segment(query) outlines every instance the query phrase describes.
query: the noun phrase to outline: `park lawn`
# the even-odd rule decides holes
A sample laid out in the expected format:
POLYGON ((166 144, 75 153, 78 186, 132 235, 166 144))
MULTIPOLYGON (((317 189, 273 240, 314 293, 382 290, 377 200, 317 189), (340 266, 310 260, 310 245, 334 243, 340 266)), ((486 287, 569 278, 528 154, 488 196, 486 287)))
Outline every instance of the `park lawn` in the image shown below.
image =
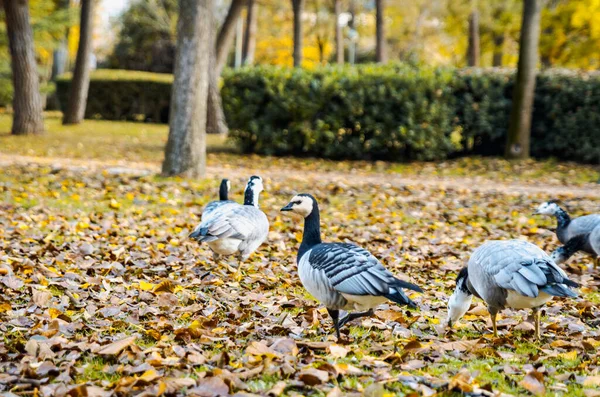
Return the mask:
MULTIPOLYGON (((547 395, 589 396, 597 392, 600 372, 599 274, 585 255, 578 254, 567 265, 571 277, 585 286, 577 299, 556 299, 543 310, 543 341, 534 343, 527 310, 505 310, 499 322, 501 338, 491 341, 489 320, 479 300, 453 333, 444 331, 447 299, 453 290, 456 273, 466 263, 470 251, 489 238, 524 238, 550 251, 557 246, 552 219, 530 215, 546 194, 480 192, 457 188, 394 186, 382 182, 357 185, 353 175, 334 183, 324 181, 318 173, 306 173, 302 179, 284 173, 269 177, 260 202, 272 225, 269 239, 244 265, 241 283, 234 282, 228 264, 235 265, 233 258, 215 264, 208 249, 186 238, 199 220, 202 206, 216 197, 218 179, 192 181, 78 168, 58 168, 31 163, 5 166, 0 174, 0 282, 4 291, 0 299, 0 379, 12 388, 22 378, 32 379, 19 390, 35 395, 34 386, 45 395, 56 395, 62 386, 84 384, 125 395, 140 393, 182 395, 185 389, 208 395, 240 392, 288 396, 365 395, 387 396, 413 394, 455 396, 484 389, 516 395, 546 391, 547 395), (414 311, 389 303, 380 306, 374 318, 354 321, 343 328, 346 345, 336 341, 328 314, 303 289, 296 272, 296 252, 301 237, 302 221, 279 212, 295 192, 311 192, 320 200, 324 240, 353 242, 369 248, 392 272, 423 286, 424 294, 410 294, 420 307, 414 311)), ((599 198, 573 197, 571 211, 575 216, 598 209, 599 198)), ((241 187, 247 174, 233 178, 232 186, 241 187)))
MULTIPOLYGON (((506 182, 525 182, 533 184, 570 185, 583 185, 596 183, 600 178, 598 166, 548 160, 539 161, 513 162, 495 158, 468 157, 436 162, 421 162, 401 163, 357 161, 336 161, 308 158, 275 157, 239 154, 234 144, 222 136, 207 135, 208 166, 226 166, 232 168, 262 168, 303 171, 360 172, 383 174, 399 174, 403 176, 421 178, 478 178, 506 182)), ((12 119, 9 113, 0 113, 0 153, 25 156, 85 159, 157 163, 162 162, 168 133, 168 126, 163 124, 94 120, 86 120, 80 125, 62 126, 60 112, 47 112, 46 117, 46 134, 39 136, 13 136, 9 134, 12 119)))

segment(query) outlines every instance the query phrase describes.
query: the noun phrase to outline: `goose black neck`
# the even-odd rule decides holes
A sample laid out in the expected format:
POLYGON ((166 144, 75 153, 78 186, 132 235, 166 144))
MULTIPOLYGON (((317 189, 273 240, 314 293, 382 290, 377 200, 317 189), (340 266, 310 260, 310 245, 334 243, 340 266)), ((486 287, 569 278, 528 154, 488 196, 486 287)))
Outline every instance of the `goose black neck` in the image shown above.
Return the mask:
POLYGON ((304 253, 314 246, 322 242, 320 232, 320 217, 318 205, 314 202, 312 211, 309 216, 305 218, 303 237, 302 242, 299 249, 298 256, 298 261, 304 253))
POLYGON ((560 229, 566 228, 569 224, 571 220, 570 216, 569 215, 564 209, 560 208, 559 209, 555 214, 555 216, 557 220, 557 228, 560 229))
POLYGON ((258 193, 255 193, 253 189, 249 186, 248 186, 245 191, 244 198, 244 205, 248 205, 258 207, 258 193))
POLYGON ((583 250, 589 238, 589 234, 581 234, 583 235, 578 235, 572 238, 563 246, 556 249, 568 259, 569 258, 578 251, 583 250))
POLYGON ((468 269, 469 268, 466 267, 462 268, 457 277, 456 283, 459 290, 468 295, 472 295, 472 294, 468 287, 468 269))
POLYGON ((219 193, 219 198, 221 201, 225 201, 228 200, 228 192, 227 181, 223 180, 220 186, 219 193))

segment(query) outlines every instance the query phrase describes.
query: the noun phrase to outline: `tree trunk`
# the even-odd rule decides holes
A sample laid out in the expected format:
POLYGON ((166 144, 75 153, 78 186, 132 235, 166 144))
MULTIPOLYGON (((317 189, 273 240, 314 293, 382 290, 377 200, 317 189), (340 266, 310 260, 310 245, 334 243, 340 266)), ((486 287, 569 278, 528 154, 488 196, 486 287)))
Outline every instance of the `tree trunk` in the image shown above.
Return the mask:
POLYGON ((497 67, 501 67, 503 64, 503 58, 505 37, 505 33, 503 32, 501 33, 496 33, 493 38, 494 44, 493 58, 492 62, 492 66, 497 67))
POLYGON ((207 105, 207 115, 206 132, 210 134, 224 134, 228 133, 228 129, 222 105, 222 99, 220 94, 218 82, 220 73, 216 66, 217 62, 216 35, 216 22, 214 17, 211 18, 210 37, 210 64, 208 73, 209 81, 207 105))
POLYGON ((344 64, 344 52, 343 37, 342 28, 339 24, 339 17, 341 13, 341 0, 334 0, 335 29, 336 58, 337 64, 344 64))
POLYGON ((385 36, 384 9, 384 0, 375 0, 376 6, 376 61, 380 63, 384 63, 387 61, 386 42, 385 36))
POLYGON ((207 104, 211 45, 213 44, 211 33, 213 14, 213 0, 179 0, 179 13, 177 29, 177 45, 173 85, 172 89, 168 140, 165 151, 165 159, 162 166, 163 175, 169 176, 178 175, 185 177, 196 178, 203 177, 206 169, 206 138, 207 104))
POLYGON ((222 105, 222 101, 218 85, 218 80, 226 61, 229 52, 235 36, 235 29, 244 4, 244 0, 233 0, 231 4, 225 19, 216 39, 216 46, 214 43, 214 33, 216 30, 216 26, 212 27, 212 37, 211 41, 213 44, 211 50, 211 66, 209 72, 209 81, 207 121, 207 132, 215 134, 224 134, 228 133, 228 129, 222 105))
POLYGON ((39 87, 39 79, 35 57, 34 49, 33 34, 29 19, 29 7, 28 0, 4 0, 5 18, 11 58, 12 76, 14 90, 13 103, 13 120, 11 133, 15 135, 39 134, 44 132, 42 102, 39 87))
POLYGON ((244 37, 243 48, 243 65, 252 65, 254 62, 254 58, 256 43, 257 20, 258 14, 258 5, 256 0, 248 0, 247 13, 247 20, 245 33, 244 37))
POLYGON ((243 7, 247 0, 232 0, 231 4, 225 19, 217 37, 216 52, 217 50, 217 60, 216 64, 217 68, 217 76, 220 76, 222 70, 225 64, 235 36, 235 32, 238 18, 240 17, 243 7))
POLYGON ((514 91, 512 108, 505 154, 508 159, 525 159, 529 157, 530 151, 530 144, 531 124, 536 78, 536 70, 538 59, 538 49, 540 30, 540 0, 524 0, 522 21, 519 50, 519 57, 517 75, 514 91))
POLYGON ((304 4, 305 0, 292 0, 293 12, 293 52, 293 67, 300 67, 302 62, 303 37, 302 28, 302 13, 304 8, 304 4))
POLYGON ((467 55, 467 62, 468 66, 473 67, 480 67, 480 45, 479 22, 479 13, 475 5, 469 17, 469 33, 467 55))
POLYGON ((90 57, 92 44, 93 20, 94 11, 93 11, 95 0, 81 0, 80 35, 75 67, 69 90, 68 104, 63 117, 63 124, 79 124, 83 120, 85 112, 89 87, 90 77, 90 57))

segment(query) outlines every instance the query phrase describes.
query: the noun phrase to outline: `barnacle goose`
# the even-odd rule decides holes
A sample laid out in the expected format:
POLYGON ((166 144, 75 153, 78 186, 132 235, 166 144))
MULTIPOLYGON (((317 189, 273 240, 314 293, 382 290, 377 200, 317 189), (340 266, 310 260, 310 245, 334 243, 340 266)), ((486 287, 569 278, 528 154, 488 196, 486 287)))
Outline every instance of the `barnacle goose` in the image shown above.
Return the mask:
POLYGON ((373 308, 389 299, 399 304, 416 308, 416 304, 405 295, 402 288, 422 292, 421 287, 395 278, 370 252, 353 244, 341 243, 323 243, 320 234, 320 216, 318 204, 315 198, 308 194, 298 194, 280 211, 293 211, 305 217, 303 237, 297 256, 298 271, 301 282, 310 294, 325 305, 333 321, 337 337, 340 340, 340 328, 348 321, 373 314, 373 308), (340 319, 340 310, 363 310, 362 312, 348 313, 340 319))
POLYGON ((594 267, 597 267, 598 263, 600 260, 600 224, 589 233, 577 235, 572 238, 564 245, 556 249, 551 255, 552 259, 558 264, 565 263, 576 251, 583 251, 592 255, 595 259, 594 267))
POLYGON ((535 245, 521 240, 507 240, 505 241, 487 241, 475 250, 468 261, 468 265, 459 272, 456 282, 456 288, 448 303, 448 318, 447 323, 450 327, 468 311, 473 295, 485 301, 492 320, 494 338, 497 337, 496 318, 498 312, 507 307, 518 309, 532 308, 534 313, 536 339, 540 339, 540 313, 539 308, 554 297, 574 297, 578 295, 568 287, 578 287, 577 283, 571 281, 565 273, 545 252, 535 245))
POLYGON ((216 259, 221 255, 232 255, 236 254, 240 262, 236 273, 239 273, 241 262, 247 259, 267 238, 269 227, 267 216, 258 208, 259 193, 263 191, 263 182, 259 176, 253 176, 249 178, 245 191, 244 205, 235 203, 215 209, 209 218, 202 221, 190 235, 190 237, 200 242, 206 242, 214 253, 216 259))
POLYGON ((209 216, 213 215, 217 209, 233 204, 237 204, 233 201, 228 199, 228 194, 230 190, 230 181, 227 179, 222 179, 219 190, 219 201, 212 201, 206 205, 202 212, 202 221, 207 220, 209 216))
POLYGON ((548 215, 556 217, 557 221, 556 235, 561 243, 565 244, 572 238, 577 235, 590 233, 595 227, 600 226, 600 214, 593 214, 571 219, 568 213, 557 204, 556 200, 551 200, 540 204, 534 214, 548 215))

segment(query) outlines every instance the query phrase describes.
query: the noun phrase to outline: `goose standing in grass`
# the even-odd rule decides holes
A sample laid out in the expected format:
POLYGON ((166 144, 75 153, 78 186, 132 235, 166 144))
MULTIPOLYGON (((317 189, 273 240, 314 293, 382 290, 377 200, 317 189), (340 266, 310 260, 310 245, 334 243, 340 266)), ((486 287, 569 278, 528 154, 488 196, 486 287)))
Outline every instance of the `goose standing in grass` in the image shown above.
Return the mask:
POLYGON ((504 241, 487 241, 473 252, 467 266, 460 271, 456 281, 456 288, 448 302, 448 323, 450 327, 462 317, 469 309, 473 295, 484 300, 488 307, 493 327, 493 336, 497 337, 496 317, 498 312, 506 307, 518 309, 530 308, 534 311, 536 339, 540 340, 540 307, 555 297, 574 297, 578 295, 568 287, 578 287, 578 284, 568 279, 566 274, 545 252, 535 245, 521 240, 508 240, 504 241))
POLYGON ((595 258, 594 267, 597 267, 598 263, 600 260, 600 225, 587 234, 583 234, 573 237, 564 245, 556 249, 551 255, 552 259, 558 264, 561 264, 567 261, 572 255, 578 251, 583 251, 590 254, 595 258))
POLYGON ((205 207, 202 212, 202 221, 207 220, 217 209, 227 205, 236 204, 234 201, 228 199, 228 195, 230 190, 230 181, 227 179, 222 179, 219 190, 219 200, 208 203, 205 207))
POLYGON ((206 242, 213 252, 216 261, 220 255, 237 255, 239 262, 236 276, 240 272, 241 263, 245 260, 266 240, 269 229, 269 223, 267 217, 258 207, 259 194, 263 191, 263 183, 261 178, 253 175, 248 181, 245 191, 244 204, 242 205, 236 203, 217 207, 207 219, 202 221, 190 235, 190 237, 200 242, 206 242))
POLYGON ((403 288, 421 292, 421 288, 416 285, 397 279, 367 250, 352 244, 344 243, 323 243, 320 234, 320 216, 318 204, 315 198, 308 194, 298 194, 280 211, 293 211, 305 217, 303 237, 297 256, 298 271, 301 282, 310 294, 325 305, 333 321, 337 337, 340 340, 340 328, 348 321, 373 314, 373 308, 387 300, 412 307, 417 305, 405 295, 403 288), (340 310, 358 310, 363 312, 348 313, 340 319, 340 310))

